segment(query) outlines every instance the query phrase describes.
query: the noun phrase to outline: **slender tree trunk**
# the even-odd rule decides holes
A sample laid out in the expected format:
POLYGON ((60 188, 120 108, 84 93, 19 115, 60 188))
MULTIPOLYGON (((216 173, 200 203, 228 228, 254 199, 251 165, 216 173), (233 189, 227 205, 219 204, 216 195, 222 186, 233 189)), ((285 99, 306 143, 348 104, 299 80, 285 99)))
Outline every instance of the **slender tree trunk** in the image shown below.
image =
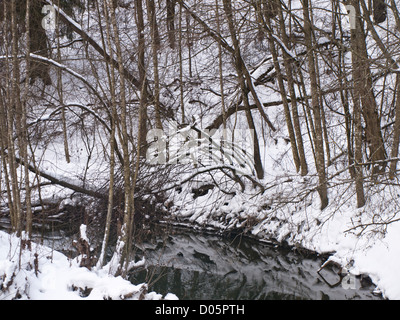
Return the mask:
POLYGON ((148 18, 150 22, 151 32, 155 46, 158 48, 160 47, 161 43, 157 19, 156 8, 154 0, 146 0, 148 16, 150 18, 148 18))
MULTIPOLYGON (((347 78, 346 61, 346 55, 344 51, 341 47, 338 52, 337 63, 338 77, 338 81, 340 88, 340 100, 343 108, 344 114, 346 136, 347 148, 347 155, 349 171, 351 178, 355 180, 356 176, 354 164, 354 150, 353 145, 352 122, 352 118, 350 110, 349 97, 349 82, 347 78)), ((332 4, 332 34, 331 36, 333 40, 338 36, 339 38, 343 38, 344 34, 343 33, 342 21, 339 13, 340 11, 340 4, 339 0, 335 0, 332 4)))
POLYGON ((116 49, 119 75, 119 91, 121 123, 121 133, 124 164, 123 168, 124 186, 124 214, 123 223, 115 254, 116 263, 119 265, 118 269, 111 270, 112 273, 121 274, 123 264, 128 255, 127 249, 131 246, 129 244, 132 240, 132 234, 130 234, 128 228, 132 219, 133 211, 131 192, 131 175, 128 139, 127 116, 127 109, 125 83, 125 79, 121 47, 118 28, 114 9, 111 0, 103 0, 106 14, 106 21, 109 25, 110 23, 108 16, 110 15, 111 25, 107 27, 111 30, 112 25, 114 44, 116 49))
MULTIPOLYGON (((29 52, 30 44, 30 29, 29 31, 30 22, 31 0, 26 0, 26 43, 27 52, 26 53, 25 85, 22 103, 22 158, 25 163, 29 163, 28 154, 28 142, 29 137, 28 133, 27 116, 27 110, 29 87, 29 80, 30 58, 30 50, 29 52)), ((26 216, 26 230, 28 237, 28 241, 30 241, 32 234, 32 219, 31 192, 29 174, 29 170, 25 165, 24 170, 25 194, 26 216)), ((28 243, 29 248, 31 243, 28 243)))
POLYGON ((16 223, 15 230, 18 236, 21 234, 22 228, 22 214, 20 196, 20 189, 19 189, 15 158, 16 152, 14 142, 14 117, 17 124, 15 126, 19 142, 21 138, 20 126, 21 122, 21 115, 20 84, 20 80, 18 56, 18 37, 17 32, 16 9, 16 0, 11 0, 11 17, 12 39, 12 101, 12 105, 8 113, 8 131, 10 163, 12 179, 12 185, 13 189, 16 218, 16 223))
MULTIPOLYGON (((295 76, 293 72, 293 64, 291 56, 283 49, 284 64, 286 72, 289 92, 290 93, 293 124, 296 137, 298 152, 300 161, 301 175, 303 176, 307 175, 308 171, 308 167, 306 158, 305 153, 299 114, 298 113, 297 98, 295 90, 294 83, 295 76)), ((286 28, 283 15, 282 5, 280 1, 274 1, 277 2, 276 6, 279 20, 281 37, 284 45, 289 49, 289 40, 288 36, 286 32, 286 28)))
MULTIPOLYGON (((144 24, 143 7, 143 0, 135 0, 136 14, 136 21, 138 32, 138 63, 139 77, 139 81, 141 85, 140 89, 142 92, 143 97, 139 98, 145 100, 143 101, 148 101, 147 88, 146 65, 145 62, 145 38, 144 34, 145 28, 144 24)), ((140 130, 141 136, 146 136, 147 132, 147 105, 145 104, 140 107, 139 112, 141 113, 140 116, 143 120, 140 124, 140 130)), ((146 154, 146 146, 144 142, 140 146, 140 156, 145 158, 146 154)))
POLYGON ((246 115, 249 127, 254 133, 253 142, 253 150, 254 154, 255 168, 257 175, 258 179, 264 179, 264 171, 261 159, 259 144, 257 133, 249 104, 248 95, 248 89, 246 86, 245 77, 243 67, 243 63, 240 51, 240 47, 239 42, 236 36, 236 31, 233 20, 233 15, 231 3, 231 0, 223 0, 224 7, 225 13, 227 17, 231 38, 234 46, 235 54, 235 65, 238 76, 238 80, 240 85, 244 104, 246 109, 246 115))
MULTIPOLYGON (((31 7, 30 28, 29 26, 30 34, 30 47, 29 49, 31 53, 38 54, 45 57, 49 57, 49 50, 46 32, 41 24, 43 19, 42 9, 45 3, 45 2, 36 0, 31 3, 31 7)), ((32 61, 30 68, 30 80, 32 84, 34 83, 37 78, 41 78, 45 85, 51 85, 52 83, 49 72, 50 70, 49 66, 38 62, 32 61)))
POLYGON ((158 53, 158 49, 160 45, 160 41, 159 36, 157 24, 154 0, 147 0, 147 10, 150 23, 151 40, 152 52, 153 68, 154 78, 154 98, 155 118, 156 128, 162 130, 163 128, 161 118, 160 107, 161 109, 160 102, 160 89, 159 70, 158 53))
MULTIPOLYGON (((273 59, 274 67, 276 72, 276 76, 280 91, 283 104, 284 111, 291 147, 293 159, 296 167, 296 171, 299 172, 301 166, 299 154, 296 139, 295 131, 294 131, 291 113, 287 96, 287 91, 285 87, 277 50, 276 49, 274 39, 274 33, 270 19, 267 14, 266 19, 266 30, 268 34, 268 41, 270 49, 273 59)), ((287 59, 287 56, 284 55, 284 58, 287 59)))
MULTIPOLYGON (((227 127, 227 122, 226 124, 227 119, 226 112, 225 95, 224 90, 223 66, 222 47, 221 42, 222 41, 218 41, 218 51, 219 73, 220 86, 221 96, 221 107, 222 111, 223 127, 225 130, 227 127)), ((217 27, 217 31, 219 35, 221 32, 220 20, 219 11, 219 1, 215 0, 216 15, 217 27)))
POLYGON ((179 10, 178 35, 179 35, 178 39, 178 44, 179 66, 179 77, 180 85, 179 83, 180 91, 180 96, 181 116, 181 122, 183 125, 186 121, 185 120, 185 114, 184 95, 184 91, 183 70, 183 62, 182 41, 182 6, 179 6, 179 10))
MULTIPOLYGON (((392 159, 397 158, 399 153, 400 133, 400 75, 397 75, 396 80, 397 85, 396 86, 396 95, 395 100, 396 98, 395 109, 395 122, 393 132, 393 144, 391 153, 391 157, 392 159)), ((389 179, 393 180, 396 174, 397 164, 398 160, 392 160, 390 164, 389 179)))
MULTIPOLYGON (((366 101, 364 96, 365 92, 365 85, 366 85, 364 77, 367 76, 366 70, 361 70, 366 67, 363 55, 362 56, 361 42, 365 40, 359 38, 363 34, 361 17, 359 7, 358 0, 353 0, 352 4, 355 6, 357 14, 356 19, 356 29, 351 31, 352 66, 353 68, 352 72, 354 92, 353 95, 353 102, 354 108, 353 112, 354 116, 354 140, 355 148, 354 155, 355 177, 355 181, 357 200, 357 207, 363 207, 365 204, 365 199, 363 183, 363 169, 361 165, 362 161, 362 132, 361 113, 362 115, 361 105, 364 109, 372 107, 369 105, 365 105, 366 101)), ((365 120, 368 121, 370 113, 364 113, 365 120)))
MULTIPOLYGON (((67 122, 66 124, 65 108, 63 107, 62 110, 62 122, 63 128, 64 148, 65 158, 67 163, 70 163, 70 155, 68 141, 67 122)), ((62 70, 58 68, 57 71, 57 89, 61 106, 62 106, 64 106, 63 89, 62 70)), ((56 33, 57 41, 57 58, 59 63, 62 63, 61 59, 60 40, 60 20, 58 17, 57 19, 56 33)), ((60 7, 60 0, 58 0, 58 7, 60 7)))
POLYGON ((354 6, 356 13, 356 30, 353 30, 351 39, 352 43, 353 61, 353 68, 357 68, 356 72, 357 78, 353 80, 356 93, 360 99, 362 108, 362 114, 365 121, 365 132, 366 138, 369 148, 369 160, 373 163, 372 174, 379 174, 384 172, 387 164, 384 160, 386 159, 386 155, 385 148, 380 125, 380 119, 378 114, 377 105, 374 94, 372 79, 370 68, 370 61, 368 55, 366 44, 366 37, 361 17, 362 17, 360 9, 359 0, 351 0, 351 4, 354 6))
MULTIPOLYGON (((111 123, 110 146, 110 159, 109 188, 107 212, 104 234, 100 256, 97 265, 99 269, 105 264, 106 252, 109 242, 111 224, 114 202, 114 192, 115 170, 115 155, 117 116, 118 118, 117 109, 116 82, 115 71, 111 61, 114 59, 113 52, 112 40, 110 24, 107 19, 106 28, 106 36, 107 44, 110 54, 110 59, 107 59, 108 78, 110 89, 112 113, 110 119, 111 123)), ((102 36, 103 47, 106 48, 103 34, 102 36)), ((97 0, 96 2, 98 13, 100 12, 97 0)))
POLYGON ((175 49, 175 41, 176 43, 175 36, 175 4, 176 0, 166 0, 167 8, 167 26, 169 42, 171 49, 175 49))
POLYGON ((358 98, 354 102, 354 125, 355 133, 354 131, 355 139, 355 160, 354 158, 355 166, 355 179, 357 202, 357 207, 360 208, 365 205, 365 199, 363 183, 363 175, 361 163, 362 163, 362 130, 361 119, 360 102, 358 98))
MULTIPOLYGON (((13 176, 15 162, 11 162, 14 160, 13 146, 10 145, 10 138, 10 129, 11 131, 11 136, 13 128, 9 129, 10 119, 12 119, 13 107, 5 107, 11 104, 10 91, 10 79, 9 77, 11 73, 9 55, 10 57, 9 47, 10 47, 7 35, 11 32, 9 24, 3 23, 3 39, 5 46, 5 52, 6 56, 5 63, 5 80, 6 86, 4 90, 0 90, 0 96, 1 100, 0 104, 2 108, 1 122, 2 128, 2 155, 4 171, 6 175, 6 179, 8 195, 8 205, 10 212, 10 216, 12 231, 15 232, 17 221, 17 206, 15 203, 15 194, 13 176)), ((9 3, 4 1, 3 5, 4 13, 4 17, 8 17, 10 15, 9 8, 9 3)))
POLYGON ((303 6, 304 27, 305 41, 307 49, 307 57, 310 79, 312 102, 312 108, 314 116, 315 134, 316 167, 319 179, 319 185, 318 190, 321 202, 321 210, 327 207, 329 202, 328 198, 326 174, 323 139, 323 131, 321 109, 318 90, 319 90, 316 69, 316 64, 317 62, 314 56, 314 49, 312 35, 311 10, 309 6, 309 0, 302 0, 303 6))
POLYGON ((6 149, 8 149, 9 142, 8 139, 8 128, 6 120, 8 116, 7 115, 7 111, 5 107, 5 100, 2 90, 0 90, 0 124, 1 140, 0 151, 1 159, 3 167, 4 178, 6 186, 8 201, 8 205, 10 213, 10 218, 12 227, 16 227, 16 214, 14 210, 13 192, 10 180, 9 159, 10 157, 6 153, 6 149))
MULTIPOLYGON (((140 129, 142 122, 147 120, 143 118, 144 112, 140 111, 147 107, 146 106, 147 97, 145 92, 147 87, 145 87, 146 81, 144 81, 142 85, 143 86, 141 91, 139 109, 140 107, 139 114, 139 127, 137 137, 137 143, 135 165, 132 180, 131 194, 132 202, 132 206, 133 214, 131 215, 128 227, 129 233, 133 236, 135 232, 134 216, 135 210, 135 196, 136 186, 139 174, 141 157, 140 152, 140 148, 142 141, 146 141, 146 136, 142 133, 140 129)), ((127 257, 129 258, 132 250, 133 240, 132 242, 132 238, 126 245, 127 252, 127 257)), ((125 276, 129 270, 129 260, 130 259, 125 259, 125 266, 123 275, 125 276)))
POLYGON ((191 17, 189 13, 187 11, 186 14, 186 24, 187 32, 186 30, 187 38, 188 58, 189 77, 191 78, 193 77, 192 56, 192 50, 193 42, 192 37, 193 37, 192 33, 191 22, 191 17))

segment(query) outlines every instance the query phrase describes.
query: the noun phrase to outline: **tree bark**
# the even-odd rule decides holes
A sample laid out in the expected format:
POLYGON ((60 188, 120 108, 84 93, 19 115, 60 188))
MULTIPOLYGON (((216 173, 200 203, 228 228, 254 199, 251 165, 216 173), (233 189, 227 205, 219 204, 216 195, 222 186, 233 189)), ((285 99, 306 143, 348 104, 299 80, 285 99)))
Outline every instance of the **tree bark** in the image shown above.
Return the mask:
MULTIPOLYGON (((396 87, 395 120, 395 122, 393 132, 393 144, 391 154, 391 158, 393 159, 398 157, 399 150, 400 136, 400 75, 397 75, 396 82, 397 86, 396 87)), ((395 178, 397 166, 397 160, 392 160, 390 165, 389 178, 389 179, 393 180, 395 178)))
POLYGON ((243 69, 243 63, 240 51, 240 47, 239 42, 236 36, 236 31, 233 20, 233 15, 231 3, 231 0, 223 0, 224 8, 227 19, 231 37, 235 51, 235 65, 238 76, 238 81, 240 85, 243 101, 244 105, 246 109, 246 115, 248 124, 250 129, 254 132, 253 143, 253 147, 255 167, 258 179, 264 179, 264 171, 261 159, 259 144, 257 133, 251 111, 248 98, 248 90, 246 86, 244 74, 243 69))
POLYGON ((355 95, 360 99, 362 108, 362 114, 365 121, 365 131, 366 139, 369 149, 369 160, 373 163, 372 174, 379 174, 384 173, 387 164, 384 160, 386 159, 386 153, 381 130, 379 115, 377 109, 377 105, 374 94, 372 79, 370 68, 370 61, 368 55, 366 43, 366 37, 361 18, 362 17, 360 9, 359 0, 352 0, 351 3, 354 7, 356 11, 356 30, 353 30, 351 40, 353 63, 353 69, 355 69, 355 74, 356 78, 353 79, 355 95))
POLYGON ((123 65, 122 52, 119 36, 119 33, 114 9, 110 0, 102 0, 104 1, 106 16, 106 22, 112 25, 108 27, 111 31, 111 26, 113 31, 113 38, 117 56, 119 76, 120 94, 119 98, 120 100, 121 128, 121 132, 123 151, 124 164, 123 168, 124 190, 124 213, 123 224, 120 237, 119 237, 117 245, 118 250, 115 254, 118 258, 119 269, 114 271, 118 274, 122 273, 123 264, 128 255, 128 249, 132 240, 132 235, 129 231, 130 222, 132 221, 132 217, 134 213, 134 209, 132 205, 131 182, 130 155, 129 154, 127 120, 127 109, 125 83, 125 73, 123 65))
MULTIPOLYGON (((111 27, 109 21, 106 24, 106 36, 107 46, 109 50, 111 59, 106 61, 109 70, 108 77, 110 89, 112 113, 110 119, 111 123, 110 142, 110 162, 109 187, 107 211, 106 221, 101 251, 97 265, 98 268, 103 267, 105 263, 106 253, 109 241, 114 202, 114 191, 115 169, 115 156, 116 138, 117 116, 118 118, 117 109, 116 84, 115 69, 110 65, 113 58, 111 27)), ((103 39, 103 46, 105 46, 105 42, 103 39)), ((99 7, 97 12, 100 12, 99 7)))
MULTIPOLYGON (((221 41, 218 41, 218 53, 219 73, 219 77, 221 96, 221 104, 222 120, 223 128, 226 129, 227 127, 226 104, 225 103, 224 83, 223 72, 223 65, 222 48, 221 41)), ((215 0, 216 15, 217 23, 217 31, 219 35, 221 32, 221 26, 219 12, 219 1, 215 0)))
POLYGON ((17 33, 16 0, 11 0, 11 20, 12 42, 12 97, 11 97, 12 105, 7 113, 8 127, 9 152, 11 168, 11 176, 15 209, 16 220, 15 230, 18 236, 21 235, 22 229, 22 217, 20 188, 19 188, 17 172, 15 167, 16 163, 14 160, 16 156, 16 148, 14 142, 14 118, 16 123, 15 127, 19 143, 21 140, 21 130, 20 126, 21 122, 21 113, 20 86, 20 73, 18 57, 18 37, 17 33))
MULTIPOLYGON (((305 153, 301 127, 299 115, 298 110, 297 99, 294 84, 295 75, 293 72, 293 60, 291 56, 285 51, 287 50, 283 50, 284 64, 285 68, 287 77, 288 87, 291 99, 290 105, 291 104, 293 123, 294 128, 296 137, 298 152, 300 161, 301 175, 304 176, 308 174, 308 167, 306 158, 305 153)), ((276 4, 277 11, 280 27, 280 32, 282 39, 284 45, 289 49, 289 39, 287 34, 286 29, 281 2, 274 0, 276 4)))
MULTIPOLYGON (((354 140, 355 148, 354 155, 355 177, 355 182, 357 201, 357 207, 363 207, 365 204, 365 197, 363 183, 363 169, 361 165, 362 161, 362 131, 361 116, 362 112, 361 105, 364 109, 372 107, 370 105, 366 105, 367 102, 372 103, 372 101, 367 101, 364 96, 366 88, 366 81, 364 77, 367 76, 365 68, 370 68, 366 64, 366 52, 361 48, 363 47, 362 43, 364 40, 364 50, 365 48, 365 40, 361 38, 363 34, 360 10, 358 0, 353 0, 352 5, 354 5, 356 9, 356 29, 351 31, 352 66, 352 72, 354 92, 353 91, 354 140)), ((371 112, 363 114, 368 128, 372 127, 368 123, 368 118, 370 123, 371 121, 370 117, 371 112)), ((371 131, 367 131, 367 136, 371 136, 371 131)))
POLYGON ((179 13, 178 20, 179 18, 178 27, 178 45, 179 67, 179 79, 180 97, 181 117, 181 123, 184 124, 186 123, 185 113, 184 96, 184 90, 183 69, 183 65, 182 34, 182 6, 180 6, 179 9, 179 13))
MULTIPOLYGON (((266 20, 266 26, 265 28, 268 34, 268 41, 273 60, 277 80, 283 104, 284 113, 291 146, 292 154, 296 169, 297 172, 299 172, 301 166, 297 143, 290 110, 284 82, 278 55, 275 45, 274 37, 274 32, 272 29, 272 23, 268 15, 265 20, 266 20)), ((287 60, 287 56, 283 55, 286 62, 287 60)))
POLYGON ((167 8, 167 25, 169 44, 171 48, 171 49, 175 49, 175 44, 176 40, 175 33, 175 4, 176 0, 166 0, 167 8))
POLYGON ((316 69, 316 64, 317 62, 314 56, 314 49, 312 35, 311 10, 309 4, 309 0, 302 0, 303 6, 304 28, 305 42, 307 49, 307 57, 310 80, 312 101, 312 108, 314 117, 315 135, 316 167, 319 179, 319 185, 318 190, 321 202, 321 210, 327 207, 329 203, 327 188, 326 171, 323 140, 323 131, 321 109, 318 89, 319 91, 316 69))
MULTIPOLYGON (((21 129, 22 133, 21 154, 23 158, 25 163, 29 163, 28 154, 28 148, 29 138, 27 120, 28 92, 29 94, 29 81, 30 57, 30 20, 31 2, 30 0, 26 0, 26 43, 27 52, 26 53, 26 60, 25 83, 24 92, 22 102, 22 118, 21 129)), ((25 194, 26 218, 26 231, 29 239, 31 239, 32 233, 32 228, 33 218, 31 202, 31 191, 30 184, 29 171, 26 166, 24 172, 25 194)))
POLYGON ((147 0, 147 5, 148 15, 150 22, 151 43, 152 49, 153 72, 154 74, 154 99, 153 99, 155 111, 155 118, 156 128, 162 130, 163 128, 161 119, 160 93, 159 67, 158 56, 158 49, 160 45, 160 35, 159 37, 157 22, 155 10, 154 0, 147 0))
MULTIPOLYGON (((140 99, 144 99, 145 103, 139 107, 140 117, 144 120, 140 122, 140 134, 145 137, 147 133, 147 103, 148 99, 147 92, 147 79, 146 74, 145 51, 145 39, 144 34, 145 28, 144 24, 143 7, 143 0, 135 0, 136 14, 136 21, 138 32, 138 62, 139 78, 141 95, 140 99)), ((141 142, 140 149, 140 157, 146 157, 146 144, 141 142)))

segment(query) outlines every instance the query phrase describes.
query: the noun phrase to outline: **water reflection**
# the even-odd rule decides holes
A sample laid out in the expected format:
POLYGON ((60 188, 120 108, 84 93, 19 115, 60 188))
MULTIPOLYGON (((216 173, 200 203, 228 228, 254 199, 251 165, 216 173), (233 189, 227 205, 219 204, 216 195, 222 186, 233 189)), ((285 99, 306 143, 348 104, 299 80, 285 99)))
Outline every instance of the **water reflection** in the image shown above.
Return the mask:
MULTIPOLYGON (((204 235, 186 231, 173 234, 146 242, 140 247, 147 260, 147 268, 133 273, 130 280, 135 283, 146 281, 150 283, 150 289, 163 294, 173 292, 181 299, 201 300, 217 300, 293 299, 380 299, 372 294, 373 285, 356 279, 356 289, 346 289, 341 286, 330 288, 316 272, 325 260, 314 256, 305 257, 289 249, 276 248, 272 246, 256 242, 249 239, 224 239, 217 236, 204 235)), ((341 278, 332 270, 324 270, 324 278, 331 283, 337 282, 341 278)))
MULTIPOLYGON (((148 239, 137 246, 137 258, 146 257, 146 267, 131 274, 130 279, 134 284, 148 282, 151 290, 164 295, 171 292, 184 300, 210 300, 305 299, 310 300, 333 299, 382 299, 372 294, 375 285, 365 279, 356 278, 355 289, 346 289, 340 285, 332 288, 316 273, 325 260, 314 255, 305 256, 291 250, 260 243, 246 238, 229 239, 187 230, 170 229, 154 227, 148 235, 148 239)), ((35 240, 62 252, 71 258, 77 254, 71 248, 72 239, 77 238, 78 223, 48 223, 35 225, 35 240)), ((325 280, 332 284, 341 281, 335 270, 325 269, 322 274, 325 280)), ((100 248, 103 233, 93 232, 98 237, 91 237, 93 246, 100 248)), ((0 229, 8 230, 10 226, 8 219, 2 218, 0 222, 0 229)), ((112 247, 108 253, 112 254, 112 247)))

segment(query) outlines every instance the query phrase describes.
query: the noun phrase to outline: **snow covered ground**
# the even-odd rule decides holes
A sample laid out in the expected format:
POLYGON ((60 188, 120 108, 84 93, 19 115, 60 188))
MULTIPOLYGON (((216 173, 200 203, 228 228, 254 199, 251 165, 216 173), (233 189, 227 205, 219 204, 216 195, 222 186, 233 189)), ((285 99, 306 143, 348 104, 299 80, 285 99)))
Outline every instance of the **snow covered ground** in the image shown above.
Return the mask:
MULTIPOLYGON (((287 186, 267 191, 263 194, 250 189, 234 196, 228 196, 214 189, 205 196, 194 199, 188 190, 184 190, 178 195, 174 194, 174 207, 170 210, 175 211, 174 219, 180 223, 218 230, 238 230, 262 241, 271 241, 284 242, 292 246, 305 248, 320 253, 330 253, 331 259, 355 275, 368 274, 376 286, 376 293, 382 293, 383 297, 395 300, 400 299, 400 273, 398 272, 400 264, 400 222, 396 215, 399 205, 392 196, 398 192, 395 186, 381 187, 370 185, 367 193, 372 195, 364 208, 358 210, 355 206, 354 191, 351 186, 342 185, 330 192, 331 205, 321 212, 318 195, 312 193, 296 203, 279 203, 280 197, 286 200, 289 193, 296 194, 295 188, 289 190, 287 186), (181 196, 186 193, 186 197, 181 196)), ((298 184, 306 183, 299 179, 298 184)))
POLYGON ((146 300, 177 299, 175 295, 169 294, 164 297, 154 292, 148 292, 145 284, 134 285, 121 277, 110 276, 105 269, 90 271, 86 268, 80 267, 77 259, 70 260, 64 255, 48 247, 32 244, 32 249, 20 251, 20 239, 4 232, 0 231, 0 300, 20 299, 45 300, 101 300, 105 299, 120 300, 135 300, 142 299, 146 300))

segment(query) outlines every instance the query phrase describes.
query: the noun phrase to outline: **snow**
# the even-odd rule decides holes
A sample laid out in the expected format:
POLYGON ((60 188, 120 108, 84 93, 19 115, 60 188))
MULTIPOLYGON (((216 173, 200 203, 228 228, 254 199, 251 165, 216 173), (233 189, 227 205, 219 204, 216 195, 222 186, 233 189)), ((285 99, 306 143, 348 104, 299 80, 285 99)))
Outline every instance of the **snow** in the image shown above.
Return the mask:
MULTIPOLYGON (((395 197, 399 193, 396 186, 380 186, 373 183, 366 185, 366 192, 369 196, 365 207, 361 209, 356 208, 356 203, 354 185, 342 181, 350 181, 347 177, 348 173, 344 171, 337 177, 332 176, 331 183, 338 186, 329 189, 330 205, 321 212, 319 197, 313 189, 318 181, 312 171, 308 177, 299 177, 295 174, 287 151, 289 147, 283 139, 277 139, 276 144, 266 144, 262 153, 267 150, 264 163, 266 176, 263 182, 265 189, 264 193, 249 186, 243 192, 238 190, 236 194, 228 195, 218 190, 236 190, 232 182, 228 184, 217 170, 212 175, 205 173, 196 177, 196 182, 183 185, 180 193, 170 190, 169 201, 174 204, 170 210, 176 224, 220 232, 240 229, 239 230, 256 239, 267 242, 284 242, 294 246, 299 246, 323 254, 331 254, 327 261, 334 261, 354 275, 368 275, 376 286, 375 293, 381 293, 384 298, 395 300, 400 299, 400 222, 396 215, 399 210, 399 204, 395 197), (196 188, 216 181, 219 187, 209 191, 207 195, 193 198, 192 188, 196 188)), ((170 223, 171 216, 165 216, 170 223)))
POLYGON ((369 274, 372 280, 387 298, 398 300, 400 299, 400 276, 399 272, 400 260, 400 223, 395 223, 388 226, 388 231, 385 238, 373 244, 368 250, 358 252, 355 256, 354 272, 359 273, 364 273, 369 274))
MULTIPOLYGON (((105 299, 120 300, 124 299, 131 300, 143 299, 148 300, 177 300, 176 296, 171 293, 164 297, 154 292, 147 292, 146 284, 135 285, 119 276, 115 277, 111 275, 104 269, 90 270, 80 267, 76 259, 70 260, 64 255, 47 247, 32 243, 32 249, 20 251, 20 238, 0 231, 0 300, 9 300, 15 298, 37 300, 101 300, 105 299)), ((81 231, 86 228, 82 227, 81 231)))
POLYGON ((331 194, 331 199, 338 201, 343 200, 339 203, 332 203, 323 212, 319 208, 319 199, 315 196, 302 204, 287 204, 275 210, 272 202, 265 201, 269 198, 273 199, 273 192, 261 195, 249 190, 245 193, 238 194, 228 199, 214 190, 206 196, 194 199, 187 196, 174 204, 180 209, 176 213, 176 220, 182 223, 186 221, 200 226, 204 228, 212 228, 216 230, 231 230, 243 226, 245 218, 253 217, 256 223, 248 228, 246 233, 261 241, 271 241, 284 242, 294 246, 299 246, 320 253, 328 253, 332 254, 326 262, 332 261, 340 265, 352 274, 357 275, 363 274, 368 275, 376 286, 375 292, 381 292, 384 298, 395 300, 400 299, 400 220, 393 218, 393 212, 397 212, 398 208, 396 203, 390 201, 393 190, 385 189, 376 192, 363 209, 356 209, 351 203, 355 203, 355 199, 345 197, 345 188, 339 188, 338 194, 331 194), (383 221, 380 228, 371 222, 379 211, 383 221), (267 205, 273 207, 264 209, 267 205))
POLYGON ((82 239, 88 242, 89 244, 89 241, 87 235, 87 226, 83 224, 80 227, 80 235, 81 239, 82 239))
MULTIPOLYGON (((296 176, 290 156, 290 145, 284 142, 285 129, 281 129, 262 146, 266 176, 263 182, 266 190, 262 195, 259 189, 247 189, 234 195, 225 195, 216 188, 204 196, 193 199, 190 188, 195 184, 185 184, 180 195, 171 191, 170 197, 174 204, 170 211, 178 223, 220 231, 245 228, 247 233, 262 241, 274 240, 300 246, 321 253, 333 253, 329 260, 340 264, 354 274, 368 274, 384 297, 391 299, 400 299, 400 221, 393 221, 384 225, 378 230, 372 225, 360 233, 362 228, 357 227, 375 222, 375 213, 381 213, 382 221, 390 221, 390 216, 398 212, 398 205, 390 194, 398 191, 387 188, 374 191, 373 186, 368 192, 371 197, 365 207, 361 210, 354 207, 355 202, 353 187, 343 184, 330 193, 331 204, 321 213, 318 197, 311 191, 316 184, 315 172, 305 179, 296 176), (290 179, 292 184, 285 183, 290 179)), ((20 254, 20 239, 0 231, 0 299, 12 299, 19 294, 24 299, 42 299, 46 300, 69 299, 139 299, 146 284, 134 285, 120 277, 110 276, 117 267, 112 261, 102 269, 89 270, 81 267, 76 259, 71 260, 62 254, 47 247, 32 244, 32 251, 25 250, 20 254)), ((65 163, 62 141, 50 141, 44 150, 39 146, 35 153, 37 159, 41 159, 40 170, 78 186, 83 179, 87 190, 93 180, 100 185, 108 178, 107 166, 100 158, 102 151, 96 147, 91 161, 87 160, 84 152, 79 151, 84 145, 70 136, 71 164, 65 163)), ((72 80, 85 83, 92 92, 96 93, 87 74, 79 70, 78 63, 70 66, 36 54, 31 54, 32 58, 45 62, 67 72, 72 80)), ((201 184, 214 181, 222 182, 217 186, 227 191, 235 190, 217 170, 221 165, 203 167, 204 174, 198 176, 201 184)), ((271 58, 264 53, 252 73, 254 79, 266 72, 272 64, 271 58)), ((65 197, 71 192, 53 185, 42 189, 42 198, 65 197)), ((257 89, 262 102, 280 101, 280 95, 260 85, 257 89)), ((278 124, 283 114, 281 107, 265 109, 269 118, 278 124)), ((344 136, 339 129, 331 134, 340 152, 345 149, 344 136)), ((144 299, 176 299, 175 294, 168 294, 164 297, 154 292, 144 294, 144 299)), ((44 113, 31 119, 31 125, 49 120, 53 113, 44 113)), ((345 7, 341 5, 343 28, 350 29, 350 20, 345 7)), ((206 49, 197 64, 206 70, 206 62, 213 57, 206 49)), ((55 7, 75 28, 82 30, 81 26, 50 1, 46 1, 55 7)), ((274 36, 281 49, 295 59, 296 54, 284 45, 280 39, 274 36)), ((70 96, 65 102, 83 107, 89 103, 83 96, 81 101, 72 101, 70 96)), ((212 94, 199 99, 213 105, 218 102, 212 94)), ((237 91, 231 91, 227 96, 227 102, 232 103, 237 95, 237 91)), ((301 10, 301 1, 292 1, 292 10, 301 10)), ((83 224, 80 229, 82 238, 87 240, 86 228, 83 224)), ((131 266, 140 266, 146 263, 144 259, 138 262, 132 262, 131 266)), ((329 80, 321 79, 323 88, 329 88, 329 80)), ((310 151, 306 149, 309 164, 314 163, 310 151)), ((207 116, 202 116, 200 125, 207 126, 207 116)), ((164 82, 174 79, 166 70, 164 82)), ((330 180, 334 185, 343 183, 339 178, 330 180)), ((320 44, 328 40, 324 37, 318 40, 320 44)), ((196 97, 196 87, 189 93, 196 97)), ((184 181, 188 177, 182 176, 176 181, 184 181)), ((329 4, 328 0, 322 1, 318 5, 329 4)), ((331 155, 338 155, 335 148, 331 155)), ((199 117, 194 108, 194 117, 199 117)), ((0 56, 3 61, 7 56, 0 56)), ((91 110, 92 115, 96 115, 95 111, 91 110)))

